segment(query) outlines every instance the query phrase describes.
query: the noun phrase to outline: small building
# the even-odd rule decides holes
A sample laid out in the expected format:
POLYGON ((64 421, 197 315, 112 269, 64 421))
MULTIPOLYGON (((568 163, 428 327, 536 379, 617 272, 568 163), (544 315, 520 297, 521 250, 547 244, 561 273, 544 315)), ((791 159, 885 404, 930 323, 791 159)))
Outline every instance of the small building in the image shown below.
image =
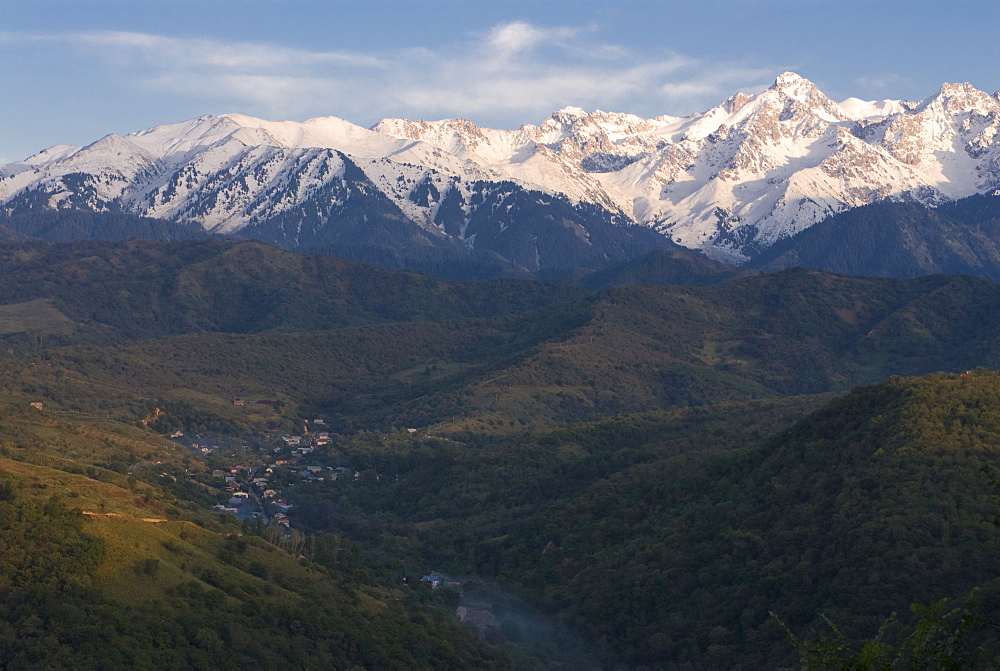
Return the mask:
POLYGON ((422 582, 429 583, 432 589, 437 589, 441 586, 442 582, 442 578, 439 574, 435 573, 431 573, 422 577, 420 580, 422 582))

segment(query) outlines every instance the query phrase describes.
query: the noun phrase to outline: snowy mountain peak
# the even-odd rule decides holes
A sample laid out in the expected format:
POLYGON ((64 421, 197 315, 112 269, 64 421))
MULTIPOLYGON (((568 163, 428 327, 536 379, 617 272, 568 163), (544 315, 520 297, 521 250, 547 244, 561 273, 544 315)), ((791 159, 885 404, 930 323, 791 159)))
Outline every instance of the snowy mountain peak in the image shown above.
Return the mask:
POLYGON ((551 115, 551 118, 560 122, 569 124, 582 117, 586 117, 589 113, 585 110, 576 106, 567 106, 555 112, 551 115))
POLYGON ((820 91, 811 81, 791 72, 787 72, 778 76, 773 85, 761 94, 753 98, 762 109, 769 109, 778 114, 783 121, 794 117, 799 119, 806 118, 810 119, 818 118, 829 123, 847 120, 848 116, 839 106, 820 91))
POLYGON ((917 107, 918 112, 928 109, 948 113, 973 111, 985 114, 998 108, 998 102, 997 98, 979 90, 969 83, 958 83, 952 84, 944 83, 936 94, 926 99, 917 107))
POLYGON ((457 235, 466 245, 470 216, 484 202, 483 189, 528 189, 655 227, 683 244, 735 262, 840 210, 884 199, 913 199, 930 204, 1000 188, 1000 100, 966 83, 944 85, 920 104, 896 100, 829 100, 810 80, 788 71, 777 76, 772 86, 756 95, 738 93, 703 113, 647 119, 631 114, 564 107, 540 123, 509 130, 485 128, 463 117, 436 121, 384 119, 368 130, 333 115, 304 121, 270 121, 240 114, 210 115, 118 136, 111 134, 86 147, 56 146, 22 162, 0 167, 0 208, 13 212, 41 206, 124 210, 138 214, 198 222, 205 227, 228 231, 257 226, 273 217, 335 212, 368 196, 434 235, 457 235))
POLYGON ((191 120, 158 126, 127 134, 125 140, 159 158, 186 153, 208 147, 228 137, 238 130, 239 126, 224 116, 204 115, 191 120))
POLYGON ((773 84, 769 89, 784 92, 792 97, 807 96, 817 90, 816 86, 809 80, 793 72, 786 72, 777 76, 773 84))

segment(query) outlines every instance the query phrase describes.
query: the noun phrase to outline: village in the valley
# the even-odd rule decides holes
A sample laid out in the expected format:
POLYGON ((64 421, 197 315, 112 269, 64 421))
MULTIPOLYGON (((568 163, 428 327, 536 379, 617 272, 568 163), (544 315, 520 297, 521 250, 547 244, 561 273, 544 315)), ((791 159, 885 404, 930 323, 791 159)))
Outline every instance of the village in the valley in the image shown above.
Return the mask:
MULTIPOLYGON (((291 527, 288 512, 291 507, 282 494, 283 488, 299 482, 321 482, 346 477, 358 478, 361 474, 345 466, 319 466, 309 461, 309 457, 330 443, 330 434, 325 431, 314 431, 295 436, 284 434, 275 437, 265 433, 262 437, 265 442, 277 443, 274 448, 261 454, 251 454, 246 451, 236 453, 231 456, 245 456, 247 460, 234 462, 212 470, 212 477, 218 479, 220 488, 229 495, 228 500, 215 506, 217 512, 234 514, 241 519, 259 519, 266 525, 272 521, 287 528, 291 527), (262 459, 265 454, 271 459, 262 459)), ((217 445, 192 443, 191 448, 206 455, 218 450, 217 445)), ((323 419, 316 419, 311 422, 316 429, 324 426, 323 419)))
MULTIPOLYGON (((305 421, 303 434, 297 435, 265 433, 235 442, 219 437, 204 435, 189 436, 179 431, 166 436, 184 446, 205 462, 213 465, 210 481, 205 483, 219 490, 221 501, 212 507, 221 514, 231 514, 242 520, 257 520, 275 536, 278 529, 282 538, 291 539, 295 532, 290 513, 293 505, 286 500, 286 489, 300 484, 329 482, 346 480, 356 482, 363 477, 381 482, 381 474, 364 472, 340 463, 340 458, 332 449, 331 436, 322 417, 305 421)), ((422 576, 421 582, 434 591, 443 588, 454 589, 460 596, 461 602, 454 615, 463 623, 475 628, 482 638, 500 625, 490 608, 465 598, 461 582, 438 571, 433 571, 422 576)))

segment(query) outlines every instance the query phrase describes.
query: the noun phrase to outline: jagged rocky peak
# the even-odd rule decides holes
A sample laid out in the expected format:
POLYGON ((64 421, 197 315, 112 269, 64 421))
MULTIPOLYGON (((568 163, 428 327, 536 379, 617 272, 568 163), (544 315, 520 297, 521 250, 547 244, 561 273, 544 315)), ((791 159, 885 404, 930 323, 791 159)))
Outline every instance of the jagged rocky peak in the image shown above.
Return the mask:
POLYGON ((765 145, 773 146, 822 136, 832 124, 846 120, 847 116, 839 106, 823 94, 808 80, 793 73, 784 73, 778 77, 772 86, 757 96, 735 96, 722 105, 711 110, 702 117, 702 121, 691 124, 685 136, 696 141, 703 137, 711 143, 732 141, 744 143, 742 159, 764 171, 772 164, 772 159, 763 155, 765 145))
POLYGON ((386 118, 371 127, 372 131, 398 137, 404 137, 410 139, 420 139, 429 135, 451 134, 456 132, 473 135, 481 134, 482 130, 479 126, 470 120, 462 118, 446 119, 436 121, 412 120, 397 118, 386 118))
POLYGON ((775 81, 770 88, 788 93, 790 95, 798 95, 803 94, 808 95, 817 90, 814 84, 809 80, 793 72, 784 72, 776 77, 775 81))
MULTIPOLYGON (((476 204, 470 194, 487 182, 507 182, 579 203, 589 203, 670 233, 684 244, 733 261, 844 208, 883 198, 960 198, 1000 184, 1000 100, 967 84, 947 84, 920 104, 897 100, 833 102, 805 77, 786 71, 756 94, 737 93, 704 113, 647 119, 631 114, 564 107, 537 125, 526 124, 515 130, 491 129, 460 117, 435 121, 387 118, 368 130, 332 116, 305 122, 269 121, 238 115, 208 116, 105 139, 84 148, 61 147, 0 169, 0 207, 50 202, 98 207, 91 194, 136 213, 196 220, 207 226, 259 226, 274 216, 276 206, 335 212, 327 205, 349 191, 340 183, 364 173, 366 194, 384 200, 421 225, 434 221, 440 205, 455 222, 469 218, 476 204), (413 190, 432 171, 435 190, 454 194, 445 207, 437 197, 413 190), (337 151, 352 163, 341 166, 332 154, 318 154, 314 148, 337 151), (729 213, 720 229, 719 207, 729 213)), ((337 223, 323 219, 317 226, 337 223)))
POLYGON ((997 98, 977 89, 970 83, 944 83, 937 93, 925 100, 917 107, 917 111, 931 110, 952 114, 959 112, 973 111, 984 114, 1000 109, 1000 102, 997 98))
POLYGON ((926 166, 928 170, 949 170, 948 179, 934 186, 951 196, 958 197, 970 194, 980 187, 970 190, 966 185, 982 185, 989 181, 996 172, 996 160, 989 157, 997 154, 997 132, 1000 128, 1000 102, 968 83, 942 85, 938 92, 903 113, 889 116, 858 134, 868 142, 879 144, 905 165, 926 166), (968 157, 984 163, 968 174, 957 174, 954 167, 945 168, 945 156, 955 157, 962 150, 968 157))
POLYGON ((580 107, 572 106, 568 106, 554 112, 550 118, 560 124, 567 125, 571 125, 579 119, 588 116, 588 112, 580 107))
POLYGON ((797 112, 821 116, 829 121, 840 121, 847 120, 848 116, 842 108, 819 90, 813 82, 795 73, 786 72, 777 77, 771 87, 763 94, 763 98, 776 97, 784 102, 786 118, 797 112))
POLYGON ((724 104, 723 107, 727 113, 732 114, 744 106, 747 102, 751 100, 752 96, 746 93, 740 92, 730 97, 724 104))
POLYGON ((659 122, 648 120, 633 114, 598 111, 589 113, 579 108, 573 107, 558 111, 544 124, 533 132, 533 139, 546 145, 562 158, 580 166, 584 172, 612 172, 630 164, 656 140, 646 136, 659 122))

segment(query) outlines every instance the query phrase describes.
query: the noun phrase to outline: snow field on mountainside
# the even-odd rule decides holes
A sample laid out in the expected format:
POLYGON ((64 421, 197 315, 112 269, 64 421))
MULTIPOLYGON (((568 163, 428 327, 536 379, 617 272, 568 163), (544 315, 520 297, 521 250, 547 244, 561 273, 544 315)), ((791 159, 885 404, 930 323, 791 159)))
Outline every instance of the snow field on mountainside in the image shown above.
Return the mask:
POLYGON ((415 121, 386 118, 369 130, 333 116, 301 122, 263 120, 239 114, 206 116, 117 136, 111 134, 86 147, 58 145, 21 162, 0 167, 0 201, 10 210, 42 202, 53 208, 125 209, 136 214, 196 222, 208 230, 235 231, 328 194, 335 194, 348 169, 336 152, 344 155, 410 220, 428 230, 438 230, 435 220, 444 194, 455 189, 468 216, 470 183, 507 181, 578 203, 591 203, 653 227, 686 246, 737 261, 836 212, 878 200, 912 198, 929 205, 1000 188, 1000 100, 964 84, 947 84, 923 102, 831 100, 801 76, 784 72, 768 90, 755 95, 737 94, 705 113, 648 119, 625 113, 591 112, 575 107, 562 108, 541 124, 506 130, 483 128, 468 120, 415 121))

